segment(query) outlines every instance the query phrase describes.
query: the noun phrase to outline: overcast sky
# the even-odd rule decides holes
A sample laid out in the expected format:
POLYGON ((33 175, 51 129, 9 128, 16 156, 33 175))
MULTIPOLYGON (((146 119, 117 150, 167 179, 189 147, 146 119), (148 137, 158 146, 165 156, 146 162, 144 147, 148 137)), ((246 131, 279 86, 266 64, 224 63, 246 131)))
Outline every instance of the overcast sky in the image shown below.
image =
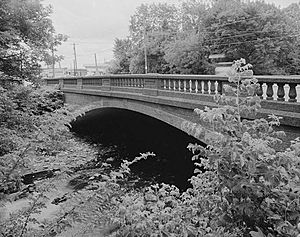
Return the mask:
MULTIPOLYGON (((113 56, 112 52, 114 39, 117 38, 125 38, 129 34, 128 32, 130 16, 133 15, 137 7, 143 3, 164 2, 178 4, 181 0, 45 0, 42 2, 46 5, 52 5, 53 9, 52 20, 57 33, 65 34, 69 36, 69 40, 60 47, 58 53, 64 55, 66 59, 62 62, 62 66, 71 67, 73 60, 73 43, 77 44, 76 45, 78 68, 82 68, 85 64, 94 64, 94 54, 97 54, 98 63, 101 63, 105 60, 111 60, 113 56)), ((266 2, 274 3, 282 7, 285 7, 294 2, 299 2, 299 0, 267 0, 266 2)))

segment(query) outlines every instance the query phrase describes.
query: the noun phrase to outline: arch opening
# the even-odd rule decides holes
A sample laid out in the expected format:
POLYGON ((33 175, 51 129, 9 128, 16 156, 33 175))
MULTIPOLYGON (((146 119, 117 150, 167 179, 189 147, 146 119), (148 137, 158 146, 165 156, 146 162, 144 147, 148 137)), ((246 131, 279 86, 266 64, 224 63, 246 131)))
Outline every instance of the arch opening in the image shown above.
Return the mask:
POLYGON ((205 145, 193 137, 188 135, 184 132, 162 121, 138 112, 122 108, 108 107, 91 110, 82 117, 78 118, 72 125, 72 131, 87 141, 96 145, 99 151, 99 158, 103 161, 108 160, 116 166, 124 159, 131 160, 136 157, 141 153, 152 152, 156 154, 156 157, 141 161, 132 167, 132 172, 147 181, 163 182, 175 185, 181 189, 188 188, 188 179, 192 176, 194 169, 194 165, 191 159, 193 154, 186 148, 190 142, 205 145), (105 155, 103 151, 107 152, 105 155))

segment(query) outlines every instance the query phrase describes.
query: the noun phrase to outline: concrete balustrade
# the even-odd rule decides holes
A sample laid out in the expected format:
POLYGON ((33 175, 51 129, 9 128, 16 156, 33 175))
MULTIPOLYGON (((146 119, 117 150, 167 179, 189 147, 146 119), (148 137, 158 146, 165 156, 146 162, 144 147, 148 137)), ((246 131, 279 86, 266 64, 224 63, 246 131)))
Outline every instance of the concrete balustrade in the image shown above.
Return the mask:
MULTIPOLYGON (((161 74, 125 75, 120 74, 118 75, 111 75, 84 77, 56 78, 50 79, 46 79, 47 85, 51 86, 55 85, 59 85, 64 92, 81 93, 94 93, 98 92, 111 97, 111 93, 116 94, 121 97, 125 97, 136 98, 146 100, 157 98, 162 98, 173 106, 181 106, 180 104, 185 103, 185 107, 192 107, 199 103, 204 106, 216 106, 214 103, 213 95, 218 94, 222 94, 224 85, 229 83, 228 78, 224 76, 208 75, 159 75, 161 74)), ((258 80, 260 87, 256 92, 262 99, 262 113, 267 114, 274 114, 284 118, 282 123, 293 126, 300 127, 300 76, 255 76, 258 80)))
MULTIPOLYGON (((60 84, 61 87, 68 88, 97 89, 101 89, 101 87, 111 90, 119 87, 126 88, 136 88, 143 89, 171 91, 187 93, 206 94, 213 95, 218 93, 222 95, 223 84, 228 84, 227 77, 208 75, 161 75, 157 74, 137 75, 129 75, 124 75, 95 76, 91 77, 76 77, 47 79, 47 85, 53 85, 60 84)), ((260 88, 257 93, 263 100, 272 101, 283 101, 293 103, 300 102, 300 76, 256 76, 260 84, 260 88)), ((159 95, 158 92, 151 93, 154 95, 159 95)), ((138 92, 135 89, 134 92, 138 92)))

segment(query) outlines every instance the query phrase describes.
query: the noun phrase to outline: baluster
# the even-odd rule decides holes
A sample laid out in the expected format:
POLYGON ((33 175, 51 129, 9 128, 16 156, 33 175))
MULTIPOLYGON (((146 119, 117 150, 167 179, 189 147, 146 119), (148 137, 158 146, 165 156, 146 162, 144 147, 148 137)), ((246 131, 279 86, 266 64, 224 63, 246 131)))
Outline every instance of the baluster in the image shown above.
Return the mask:
POLYGON ((215 89, 216 89, 215 85, 215 81, 209 81, 211 82, 210 87, 210 94, 215 94, 215 89))
POLYGON ((176 80, 173 80, 173 90, 176 91, 176 80))
POLYGON ((164 90, 165 88, 165 80, 163 79, 159 79, 158 81, 159 85, 158 83, 158 89, 160 90, 164 90))
POLYGON ((265 83, 267 84, 267 88, 266 95, 267 95, 266 100, 273 100, 273 84, 274 83, 270 82, 265 83))
POLYGON ((198 89, 198 93, 202 93, 202 81, 198 80, 197 79, 198 89))
POLYGON ((192 92, 192 80, 189 80, 189 91, 192 92))
POLYGON ((286 84, 282 83, 277 83, 278 88, 277 93, 277 100, 279 101, 283 101, 285 100, 284 96, 285 94, 284 89, 284 85, 286 84))
POLYGON ((186 92, 189 92, 190 90, 190 80, 185 80, 186 82, 186 92))
POLYGON ((196 81, 194 80, 190 80, 191 86, 191 92, 194 93, 196 92, 196 81))
POLYGON ((262 87, 263 83, 261 82, 257 83, 259 84, 259 86, 256 91, 256 95, 260 97, 262 100, 263 98, 263 88, 262 87))
POLYGON ((209 92, 208 81, 204 81, 204 94, 208 94, 209 92))
POLYGON ((171 79, 168 79, 168 89, 171 90, 171 79))
POLYGON ((176 79, 175 82, 175 90, 178 91, 180 90, 179 81, 179 79, 176 79))
POLYGON ((178 91, 181 91, 181 80, 178 80, 178 91))
POLYGON ((185 88, 187 88, 186 84, 186 80, 184 80, 183 83, 184 87, 183 90, 185 93, 187 89, 185 88))
POLYGON ((163 89, 167 90, 165 89, 167 89, 166 83, 167 85, 166 80, 165 78, 163 81, 163 89))
POLYGON ((181 91, 184 91, 185 86, 184 81, 185 80, 180 80, 181 86, 180 85, 181 91))
POLYGON ((143 79, 139 79, 139 87, 142 88, 143 87, 142 80, 143 79))
POLYGON ((195 88, 196 86, 195 91, 197 94, 198 92, 198 80, 195 81, 195 88))
POLYGON ((295 83, 289 83, 290 88, 289 93, 289 100, 287 101, 292 102, 297 102, 297 93, 296 88, 297 84, 295 83))
POLYGON ((221 81, 217 81, 217 94, 220 94, 221 96, 222 92, 222 82, 221 81))

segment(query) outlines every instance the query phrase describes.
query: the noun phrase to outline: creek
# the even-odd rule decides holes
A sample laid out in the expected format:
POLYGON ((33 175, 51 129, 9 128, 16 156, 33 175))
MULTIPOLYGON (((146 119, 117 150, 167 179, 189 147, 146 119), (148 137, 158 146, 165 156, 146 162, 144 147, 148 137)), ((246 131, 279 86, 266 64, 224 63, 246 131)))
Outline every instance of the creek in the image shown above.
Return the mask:
POLYGON ((162 182, 175 185, 182 190, 186 189, 189 185, 188 179, 193 175, 194 167, 192 160, 192 154, 187 148, 189 143, 194 143, 202 144, 201 142, 181 131, 165 123, 158 120, 142 114, 122 109, 108 108, 89 112, 83 117, 76 120, 72 125, 72 131, 78 136, 98 148, 100 160, 110 163, 117 168, 123 159, 131 160, 140 155, 140 153, 153 152, 156 156, 138 162, 131 167, 133 174, 137 176, 144 182, 162 182))

